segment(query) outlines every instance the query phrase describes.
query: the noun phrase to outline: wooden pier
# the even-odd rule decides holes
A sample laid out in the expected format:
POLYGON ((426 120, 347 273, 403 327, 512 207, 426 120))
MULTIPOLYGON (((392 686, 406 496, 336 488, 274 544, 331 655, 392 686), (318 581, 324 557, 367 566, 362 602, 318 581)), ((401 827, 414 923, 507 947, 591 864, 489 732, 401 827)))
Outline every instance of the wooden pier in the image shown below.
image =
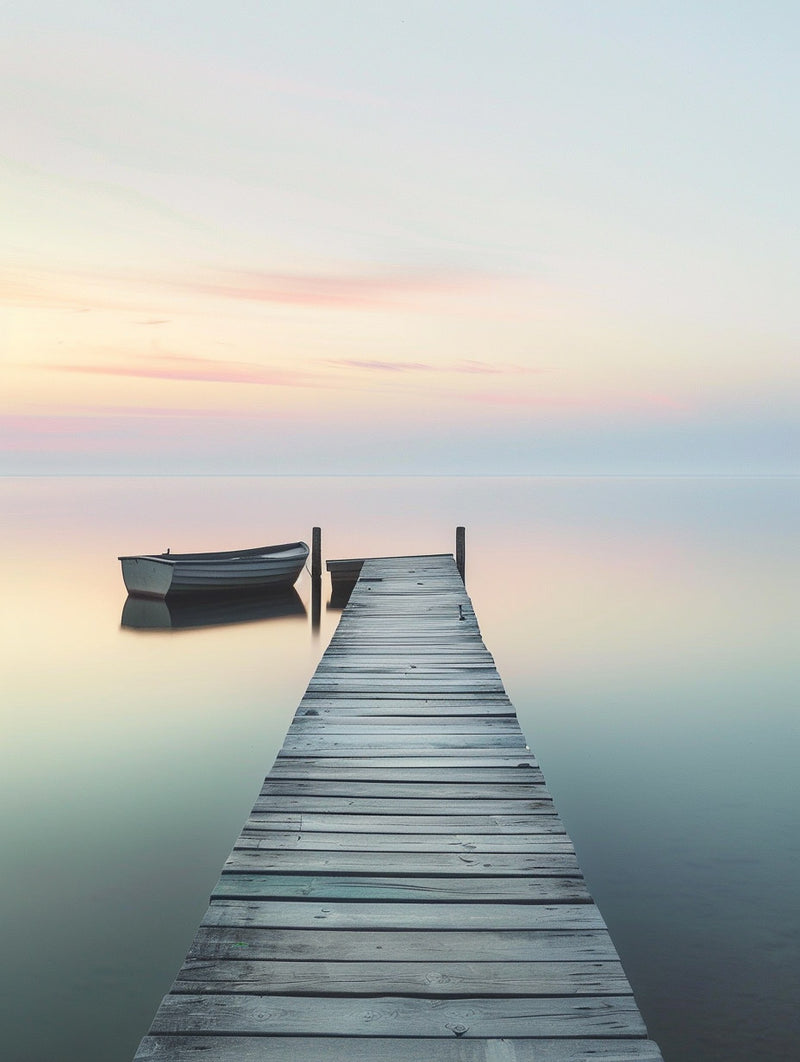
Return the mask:
POLYGON ((335 634, 302 700, 281 751, 225 866, 183 967, 136 1053, 136 1062, 477 1062, 658 1062, 662 1055, 647 1033, 604 921, 587 891, 575 855, 488 651, 452 555, 367 560, 335 634))

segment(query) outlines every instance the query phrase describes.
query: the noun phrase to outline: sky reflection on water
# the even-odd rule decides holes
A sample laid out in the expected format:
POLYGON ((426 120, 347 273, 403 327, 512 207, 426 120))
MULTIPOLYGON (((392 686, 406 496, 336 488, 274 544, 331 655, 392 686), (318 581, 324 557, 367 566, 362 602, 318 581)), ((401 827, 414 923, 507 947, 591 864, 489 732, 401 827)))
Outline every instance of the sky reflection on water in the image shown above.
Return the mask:
POLYGON ((797 480, 482 479, 188 479, 26 479, 0 481, 5 518, 0 541, 7 561, 2 633, 6 655, 0 776, 4 864, 2 914, 5 957, 0 1005, 13 1061, 130 1059, 184 955, 218 875, 339 614, 323 605, 321 631, 311 630, 308 576, 301 575, 293 614, 197 629, 133 630, 120 624, 125 596, 116 555, 147 550, 225 548, 305 538, 320 524, 325 557, 452 551, 455 524, 467 524, 467 581, 485 637, 575 843, 583 870, 617 943, 651 1032, 669 1062, 789 1058, 800 1040, 796 1003, 800 982, 798 755, 797 480))

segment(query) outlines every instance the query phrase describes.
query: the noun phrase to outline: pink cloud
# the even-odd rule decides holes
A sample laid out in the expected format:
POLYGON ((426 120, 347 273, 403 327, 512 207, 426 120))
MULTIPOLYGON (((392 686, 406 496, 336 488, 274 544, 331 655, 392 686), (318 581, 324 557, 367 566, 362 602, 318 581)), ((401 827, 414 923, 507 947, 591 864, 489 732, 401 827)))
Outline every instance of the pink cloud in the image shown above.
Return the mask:
POLYGON ((343 385, 358 387, 354 381, 344 375, 359 372, 412 376, 421 374, 445 377, 463 375, 484 375, 495 377, 530 374, 545 371, 516 365, 499 365, 471 360, 442 364, 418 361, 403 362, 374 359, 328 359, 307 363, 303 369, 269 367, 253 363, 224 361, 198 357, 163 354, 113 363, 47 364, 46 368, 58 372, 164 380, 294 387, 336 386, 343 385), (331 375, 331 370, 344 370, 337 378, 331 375))
POLYGON ((433 364, 420 362, 399 362, 363 359, 330 359, 325 363, 336 368, 352 369, 393 373, 433 372, 440 371, 439 367, 433 364))
POLYGON ((480 279, 474 274, 439 271, 392 271, 380 274, 306 274, 276 273, 240 270, 221 274, 208 280, 183 280, 175 282, 175 286, 205 296, 290 305, 342 308, 373 306, 389 303, 401 296, 452 293, 473 285, 480 279))
MULTIPOLYGON (((430 269, 406 270, 391 269, 377 273, 298 273, 240 270, 209 271, 205 276, 165 276, 154 272, 106 271, 102 275, 81 269, 57 272, 28 269, 0 272, 0 297, 14 305, 41 306, 85 312, 90 309, 132 310, 131 295, 142 301, 146 290, 157 291, 162 305, 166 293, 279 305, 339 309, 390 306, 402 300, 463 293, 483 285, 510 279, 499 274, 430 269)), ((168 323, 163 306, 139 321, 144 325, 168 323)))
POLYGON ((169 380, 240 384, 257 384, 275 386, 307 386, 313 383, 313 375, 305 371, 270 368, 250 363, 228 362, 189 356, 167 355, 156 355, 146 358, 112 364, 50 364, 45 367, 59 372, 169 380))
POLYGON ((542 367, 522 366, 515 364, 499 364, 480 361, 473 359, 465 359, 452 367, 452 371, 468 374, 497 375, 510 375, 514 374, 525 375, 539 374, 550 371, 542 367))
POLYGON ((504 376, 511 375, 526 375, 544 373, 546 369, 509 364, 498 364, 470 359, 442 364, 430 362, 405 362, 352 359, 330 360, 325 363, 332 366, 393 373, 439 373, 445 375, 455 374, 504 376))

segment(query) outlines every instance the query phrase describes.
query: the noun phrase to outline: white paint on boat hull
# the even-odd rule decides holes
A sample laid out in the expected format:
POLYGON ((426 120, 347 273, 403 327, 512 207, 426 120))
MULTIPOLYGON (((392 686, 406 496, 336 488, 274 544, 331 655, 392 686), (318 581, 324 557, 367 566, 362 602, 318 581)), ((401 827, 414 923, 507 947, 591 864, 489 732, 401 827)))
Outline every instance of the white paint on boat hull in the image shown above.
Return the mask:
POLYGON ((307 559, 309 547, 304 543, 294 543, 285 546, 256 548, 252 550, 199 554, 148 555, 120 557, 124 582, 130 594, 147 597, 162 598, 168 594, 199 593, 213 593, 217 591, 256 591, 266 589, 290 588, 296 581, 307 559))
POLYGON ((172 585, 174 563, 150 557, 121 557, 122 572, 125 585, 130 593, 147 597, 164 598, 172 585))

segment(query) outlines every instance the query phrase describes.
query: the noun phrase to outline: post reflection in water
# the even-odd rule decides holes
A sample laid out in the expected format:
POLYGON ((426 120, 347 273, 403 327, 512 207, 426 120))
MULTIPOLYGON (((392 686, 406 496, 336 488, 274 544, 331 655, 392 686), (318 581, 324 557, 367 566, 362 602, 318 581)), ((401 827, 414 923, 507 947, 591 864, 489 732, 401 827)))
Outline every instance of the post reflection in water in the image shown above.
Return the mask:
POLYGON ((321 578, 313 578, 311 586, 312 616, 312 631, 315 635, 319 634, 321 627, 321 610, 322 588, 321 578))

